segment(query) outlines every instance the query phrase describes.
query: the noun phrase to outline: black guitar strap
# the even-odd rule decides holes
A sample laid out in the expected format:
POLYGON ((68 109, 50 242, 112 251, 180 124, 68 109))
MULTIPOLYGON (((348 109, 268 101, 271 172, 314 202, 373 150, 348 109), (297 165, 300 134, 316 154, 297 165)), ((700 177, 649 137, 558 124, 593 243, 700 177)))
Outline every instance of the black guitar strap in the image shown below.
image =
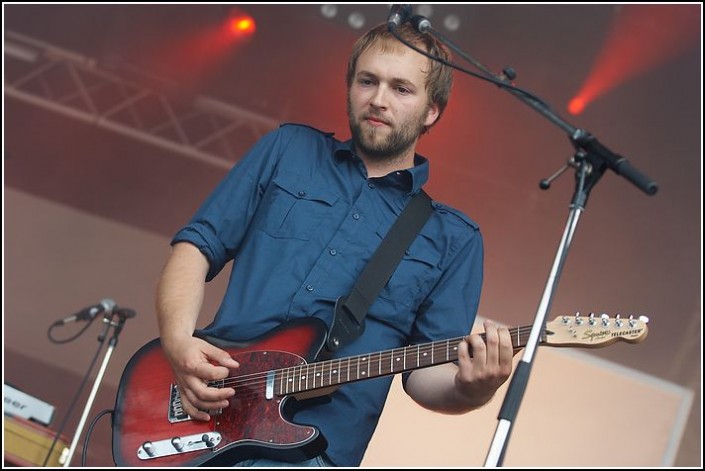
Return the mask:
POLYGON ((333 353, 343 346, 358 338, 364 332, 364 318, 373 302, 391 277, 405 253, 432 213, 431 199, 422 189, 411 199, 386 235, 361 274, 349 294, 338 298, 336 302, 333 320, 326 344, 329 355, 333 353))

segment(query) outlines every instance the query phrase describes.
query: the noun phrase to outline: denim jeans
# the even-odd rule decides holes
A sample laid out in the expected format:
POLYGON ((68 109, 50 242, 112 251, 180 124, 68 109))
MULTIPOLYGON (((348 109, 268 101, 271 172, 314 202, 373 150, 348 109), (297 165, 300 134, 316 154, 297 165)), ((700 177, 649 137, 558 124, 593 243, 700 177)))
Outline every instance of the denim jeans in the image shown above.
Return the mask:
POLYGON ((242 461, 236 464, 235 467, 266 467, 270 468, 275 467, 335 467, 327 458, 322 455, 317 456, 317 457, 304 461, 293 463, 273 460, 265 458, 250 459, 242 461))

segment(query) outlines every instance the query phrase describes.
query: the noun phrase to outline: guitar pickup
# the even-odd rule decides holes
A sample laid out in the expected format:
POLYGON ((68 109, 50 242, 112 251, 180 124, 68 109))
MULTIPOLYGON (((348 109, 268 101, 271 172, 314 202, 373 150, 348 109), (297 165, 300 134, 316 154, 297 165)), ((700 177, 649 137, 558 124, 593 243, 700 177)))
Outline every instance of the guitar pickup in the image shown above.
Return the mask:
POLYGON ((173 455, 186 453, 200 450, 215 449, 222 439, 220 433, 216 432, 207 432, 209 433, 197 434, 156 441, 149 441, 145 442, 138 448, 137 453, 138 458, 142 460, 148 460, 173 455))

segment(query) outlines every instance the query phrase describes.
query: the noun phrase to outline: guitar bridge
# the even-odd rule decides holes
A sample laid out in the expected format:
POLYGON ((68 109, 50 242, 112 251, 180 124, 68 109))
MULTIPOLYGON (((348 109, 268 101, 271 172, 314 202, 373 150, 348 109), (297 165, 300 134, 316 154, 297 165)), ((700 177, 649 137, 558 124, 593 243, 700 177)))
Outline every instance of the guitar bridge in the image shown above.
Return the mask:
MULTIPOLYGON (((180 393, 176 384, 171 384, 170 391, 170 395, 168 415, 168 421, 171 423, 177 423, 191 420, 191 417, 183 409, 180 393)), ((219 409, 207 411, 211 416, 222 414, 222 408, 219 409)))

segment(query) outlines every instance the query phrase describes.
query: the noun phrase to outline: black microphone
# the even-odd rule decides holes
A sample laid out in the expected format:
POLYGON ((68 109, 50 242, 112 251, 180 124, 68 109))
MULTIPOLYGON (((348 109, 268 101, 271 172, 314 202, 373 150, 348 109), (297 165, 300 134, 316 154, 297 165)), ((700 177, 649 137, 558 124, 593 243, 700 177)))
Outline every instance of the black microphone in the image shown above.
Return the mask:
POLYGON ((391 31, 395 30, 397 27, 409 20, 412 14, 412 8, 410 4, 393 4, 390 9, 390 12, 387 21, 388 30, 391 31))
POLYGON ((114 300, 107 298, 102 300, 101 300, 99 304, 87 307, 75 314, 55 322, 54 325, 62 325, 73 322, 93 319, 100 314, 104 312, 112 312, 116 305, 114 300))
POLYGON ((136 311, 132 309, 126 308, 119 308, 114 310, 115 314, 124 318, 132 318, 136 316, 136 311))
POLYGON ((415 15, 411 17, 410 21, 416 31, 423 34, 427 32, 432 28, 430 20, 422 15, 415 15))

